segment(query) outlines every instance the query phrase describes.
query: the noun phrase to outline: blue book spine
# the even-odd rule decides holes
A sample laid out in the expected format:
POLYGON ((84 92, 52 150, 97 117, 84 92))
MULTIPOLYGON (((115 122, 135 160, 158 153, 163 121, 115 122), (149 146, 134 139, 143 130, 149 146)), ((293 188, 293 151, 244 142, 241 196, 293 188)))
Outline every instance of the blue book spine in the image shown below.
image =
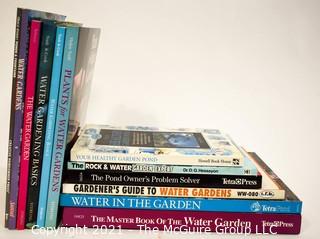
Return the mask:
POLYGON ((104 208, 140 209, 161 210, 174 210, 197 211, 226 212, 241 212, 246 213, 250 212, 263 213, 269 213, 301 214, 302 202, 298 200, 291 201, 285 200, 242 200, 220 199, 209 199, 201 198, 197 199, 185 198, 173 198, 151 197, 139 197, 117 196, 104 196, 96 195, 92 196, 88 195, 72 194, 61 194, 60 199, 60 205, 66 207, 81 207, 104 208))
POLYGON ((65 150, 67 142, 67 136, 69 116, 71 103, 74 74, 77 50, 79 30, 79 27, 75 26, 70 26, 66 28, 65 44, 63 56, 63 60, 61 72, 59 92, 57 113, 55 125, 53 146, 52 153, 52 158, 50 170, 50 175, 48 192, 45 227, 55 227, 57 221, 58 207, 62 173, 64 161, 65 150))
POLYGON ((52 76, 50 90, 48 114, 46 127, 45 140, 43 160, 42 170, 41 175, 40 190, 38 210, 37 217, 37 224, 40 228, 45 226, 45 218, 48 192, 50 171, 52 154, 52 150, 54 137, 57 107, 58 98, 61 73, 63 54, 65 35, 65 27, 59 26, 57 28, 54 54, 52 76))

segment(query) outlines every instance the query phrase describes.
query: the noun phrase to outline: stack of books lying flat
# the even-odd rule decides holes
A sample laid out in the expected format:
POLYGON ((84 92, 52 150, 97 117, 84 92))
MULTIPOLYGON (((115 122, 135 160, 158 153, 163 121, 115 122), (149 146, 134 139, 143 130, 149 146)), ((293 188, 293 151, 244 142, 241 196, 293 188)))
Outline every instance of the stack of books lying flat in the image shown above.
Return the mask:
POLYGON ((66 169, 63 180, 63 188, 59 203, 63 208, 62 224, 66 226, 82 226, 93 227, 98 226, 147 230, 184 231, 232 233, 296 234, 300 232, 302 203, 296 196, 255 153, 248 153, 236 145, 229 136, 216 129, 160 129, 152 127, 120 127, 97 125, 87 125, 82 131, 71 151, 70 161, 66 162, 66 169))

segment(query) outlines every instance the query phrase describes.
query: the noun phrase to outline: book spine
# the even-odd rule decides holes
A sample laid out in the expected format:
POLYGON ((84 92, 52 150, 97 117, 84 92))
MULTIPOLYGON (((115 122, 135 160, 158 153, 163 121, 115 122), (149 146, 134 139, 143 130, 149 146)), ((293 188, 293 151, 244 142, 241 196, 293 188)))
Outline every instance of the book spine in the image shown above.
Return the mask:
POLYGON ((38 55, 40 38, 41 30, 41 22, 36 20, 32 20, 31 25, 29 47, 28 66, 27 70, 26 87, 23 127, 22 135, 21 154, 20 170, 19 183, 18 206, 17 215, 17 229, 25 229, 26 206, 28 183, 29 163, 32 132, 35 90, 37 71, 38 55))
POLYGON ((179 211, 166 211, 166 210, 154 212, 154 210, 140 210, 106 209, 65 207, 63 211, 62 225, 66 226, 89 227, 109 229, 136 229, 146 233, 161 230, 172 233, 183 232, 181 233, 195 232, 199 233, 216 232, 219 234, 235 233, 244 235, 255 234, 299 234, 301 225, 301 215, 297 214, 274 214, 252 213, 209 212, 179 211))
MULTIPOLYGON (((6 188, 6 195, 5 218, 5 228, 9 228, 10 206, 10 198, 11 192, 10 188, 11 182, 12 158, 12 152, 13 148, 12 147, 14 134, 15 120, 14 114, 15 114, 16 97, 17 79, 17 71, 19 42, 20 40, 20 30, 22 13, 20 8, 18 8, 17 11, 16 19, 15 38, 14 49, 13 66, 12 81, 11 100, 10 123, 9 130, 8 153, 7 167, 6 188)), ((10 215, 13 216, 15 215, 10 215)))
POLYGON ((157 155, 153 154, 152 155, 144 154, 131 154, 133 155, 122 153, 110 153, 104 152, 98 153, 94 151, 86 152, 82 152, 73 148, 71 151, 71 161, 87 162, 91 162, 98 163, 96 162, 107 163, 132 163, 161 164, 171 165, 206 166, 214 166, 237 167, 241 167, 244 163, 242 158, 237 159, 237 161, 230 157, 217 156, 197 155, 179 156, 181 155, 167 155, 161 154, 157 155))
POLYGON ((157 173, 142 173, 138 172, 134 173, 128 173, 110 172, 83 170, 85 171, 68 170, 65 176, 65 183, 77 183, 100 184, 129 185, 148 186, 157 186, 180 187, 189 187, 212 188, 223 188, 246 189, 261 189, 262 178, 261 175, 256 176, 226 175, 204 175, 188 174, 180 175, 182 174, 164 173, 161 174, 157 173))
POLYGON ((55 126, 54 142, 52 156, 49 186, 45 227, 55 227, 57 222, 58 204, 61 184, 62 171, 63 167, 67 136, 69 116, 71 102, 73 82, 78 40, 79 31, 79 27, 67 27, 65 41, 65 45, 61 75, 58 104, 57 115, 55 126))
POLYGON ((102 208, 136 209, 167 210, 179 210, 202 211, 225 212, 243 212, 266 213, 276 213, 297 214, 301 214, 301 201, 266 200, 242 200, 195 198, 196 199, 188 198, 174 198, 152 197, 141 197, 119 196, 84 195, 76 194, 61 194, 60 199, 60 206, 67 207, 79 207, 102 208))
POLYGON ((269 200, 284 199, 285 195, 284 190, 274 189, 269 190, 263 189, 237 189, 215 188, 199 188, 177 187, 162 187, 146 186, 116 185, 94 184, 81 184, 63 183, 63 193, 76 194, 101 195, 126 196, 137 196, 160 197, 184 197, 197 198, 201 197, 208 198, 218 198, 241 199, 262 199, 269 200))
POLYGON ((158 164, 160 165, 152 164, 131 164, 109 163, 104 163, 78 162, 74 161, 72 162, 68 162, 67 167, 68 170, 77 170, 81 171, 86 170, 91 170, 97 172, 102 171, 125 173, 130 172, 153 173, 162 173, 191 174, 220 175, 249 175, 256 176, 258 173, 256 168, 234 167, 209 167, 202 166, 170 165, 166 165, 158 164))
POLYGON ((10 195, 9 216, 8 229, 15 229, 17 220, 18 189, 19 179, 20 161, 21 141, 23 118, 25 86, 25 71, 27 63, 27 51, 29 40, 29 31, 28 12, 21 9, 20 39, 19 40, 17 65, 16 76, 17 81, 15 87, 14 120, 14 124, 12 146, 12 150, 10 182, 10 195))
POLYGON ((38 66, 37 82, 34 109, 34 120, 32 133, 33 133, 31 145, 31 149, 29 171, 29 177, 27 201, 26 216, 26 227, 29 228, 36 224, 40 185, 40 179, 44 145, 45 132, 46 128, 49 93, 51 81, 51 77, 53 57, 54 46, 56 30, 56 24, 52 21, 42 21, 42 28, 39 59, 38 66))
POLYGON ((50 94, 47 120, 46 127, 45 140, 43 156, 43 161, 41 173, 40 189, 39 198, 37 218, 37 225, 40 227, 44 227, 45 223, 45 219, 49 181, 51 162, 53 140, 55 129, 57 106, 59 90, 63 54, 65 35, 65 27, 57 27, 56 35, 54 55, 52 72, 52 76, 50 90, 50 94))

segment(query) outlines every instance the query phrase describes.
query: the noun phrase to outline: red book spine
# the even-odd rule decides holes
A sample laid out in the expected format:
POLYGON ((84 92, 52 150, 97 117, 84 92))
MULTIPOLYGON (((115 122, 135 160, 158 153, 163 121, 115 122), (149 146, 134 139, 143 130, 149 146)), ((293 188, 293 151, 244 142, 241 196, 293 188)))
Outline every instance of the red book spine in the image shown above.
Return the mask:
POLYGON ((32 20, 31 25, 30 31, 29 48, 28 63, 26 79, 25 102, 24 108, 23 125, 22 133, 21 154, 20 169, 19 188, 18 197, 17 220, 17 229, 24 229, 25 227, 26 208, 28 179, 29 169, 29 163, 30 153, 33 117, 34 101, 38 62, 38 56, 40 40, 41 28, 41 21, 36 20, 32 20))
POLYGON ((136 229, 146 233, 154 231, 158 231, 162 230, 171 233, 182 233, 195 232, 202 233, 215 232, 219 234, 239 234, 243 235, 256 234, 296 234, 300 233, 301 221, 301 214, 280 214, 258 213, 241 213, 219 212, 187 211, 173 211, 159 210, 155 212, 154 210, 120 209, 81 208, 69 207, 63 208, 63 215, 62 222, 63 226, 82 227, 88 227, 101 228, 101 230, 126 229, 136 229))

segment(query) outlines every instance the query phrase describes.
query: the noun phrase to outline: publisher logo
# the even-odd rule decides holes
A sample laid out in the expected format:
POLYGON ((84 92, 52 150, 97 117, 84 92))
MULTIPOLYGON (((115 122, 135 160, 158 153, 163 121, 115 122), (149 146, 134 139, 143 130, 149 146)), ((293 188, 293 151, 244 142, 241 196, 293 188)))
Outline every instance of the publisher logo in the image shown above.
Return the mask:
POLYGON ((233 165, 240 165, 240 160, 236 158, 234 158, 233 161, 233 165))
POLYGON ((250 206, 252 212, 257 212, 261 211, 261 204, 260 206, 259 202, 256 202, 252 204, 251 207, 250 206))
POLYGON ((257 181, 244 179, 242 178, 228 179, 230 178, 222 178, 224 186, 225 185, 257 185, 257 181))

